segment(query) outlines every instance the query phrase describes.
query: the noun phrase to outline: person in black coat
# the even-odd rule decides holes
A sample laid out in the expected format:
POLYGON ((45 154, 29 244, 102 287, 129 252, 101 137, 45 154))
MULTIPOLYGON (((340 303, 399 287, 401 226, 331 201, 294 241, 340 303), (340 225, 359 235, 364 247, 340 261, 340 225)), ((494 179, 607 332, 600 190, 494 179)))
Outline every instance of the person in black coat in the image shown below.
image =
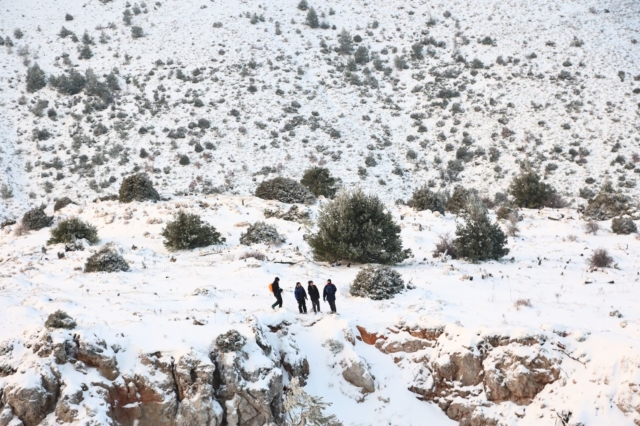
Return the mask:
POLYGON ((336 286, 332 283, 330 279, 328 279, 323 291, 323 300, 329 303, 332 313, 337 313, 335 303, 337 290, 336 286))
POLYGON ((298 303, 299 312, 302 313, 307 313, 306 303, 307 295, 304 288, 303 287, 300 282, 296 282, 296 287, 294 291, 295 297, 298 303))
POLYGON ((283 290, 280 288, 279 283, 279 277, 276 277, 272 283, 272 287, 273 293, 276 298, 276 302, 272 305, 272 309, 276 310, 275 309, 275 307, 278 306, 282 309, 283 303, 283 302, 281 294, 283 290))
POLYGON ((313 281, 309 281, 308 284, 308 289, 307 289, 309 297, 311 300, 314 313, 316 313, 320 312, 320 307, 319 302, 320 296, 318 288, 314 285, 313 281))

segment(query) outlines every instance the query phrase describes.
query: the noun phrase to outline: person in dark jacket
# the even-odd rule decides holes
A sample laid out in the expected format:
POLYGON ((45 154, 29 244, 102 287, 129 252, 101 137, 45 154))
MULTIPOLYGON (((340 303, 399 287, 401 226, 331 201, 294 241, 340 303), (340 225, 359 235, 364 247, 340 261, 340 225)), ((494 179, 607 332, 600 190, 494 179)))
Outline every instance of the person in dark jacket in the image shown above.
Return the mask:
POLYGON ((314 285, 313 281, 309 281, 308 284, 308 293, 309 297, 311 300, 314 313, 319 313, 320 311, 320 307, 319 302, 320 296, 318 288, 314 285))
POLYGON ((332 280, 328 279, 323 291, 323 300, 329 303, 332 313, 337 313, 335 304, 337 288, 331 281, 332 280))
POLYGON ((295 297, 298 303, 299 312, 302 313, 307 313, 306 303, 307 295, 304 288, 303 287, 300 282, 296 282, 296 287, 294 291, 295 297))
POLYGON ((279 277, 276 277, 272 283, 272 287, 273 293, 276 298, 276 302, 272 305, 272 309, 276 310, 274 309, 278 305, 281 309, 283 305, 282 295, 281 297, 282 290, 279 285, 279 277))

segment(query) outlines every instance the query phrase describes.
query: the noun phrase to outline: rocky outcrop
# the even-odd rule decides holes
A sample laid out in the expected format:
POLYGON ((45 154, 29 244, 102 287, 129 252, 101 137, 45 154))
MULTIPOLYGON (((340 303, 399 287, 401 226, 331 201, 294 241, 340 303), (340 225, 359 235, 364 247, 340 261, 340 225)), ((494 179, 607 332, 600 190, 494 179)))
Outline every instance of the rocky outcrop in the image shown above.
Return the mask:
POLYGON ((359 359, 356 360, 352 359, 344 359, 341 363, 343 369, 342 374, 343 378, 348 382, 357 387, 360 388, 362 393, 371 393, 375 391, 375 382, 374 378, 369 371, 369 369, 365 362, 359 359))
POLYGON ((30 377, 22 377, 16 378, 17 380, 9 382, 2 392, 2 404, 5 408, 10 407, 15 417, 21 420, 25 426, 36 426, 50 413, 54 411, 59 393, 60 385, 57 377, 59 373, 54 374, 53 370, 44 366, 39 366, 25 371, 30 377))

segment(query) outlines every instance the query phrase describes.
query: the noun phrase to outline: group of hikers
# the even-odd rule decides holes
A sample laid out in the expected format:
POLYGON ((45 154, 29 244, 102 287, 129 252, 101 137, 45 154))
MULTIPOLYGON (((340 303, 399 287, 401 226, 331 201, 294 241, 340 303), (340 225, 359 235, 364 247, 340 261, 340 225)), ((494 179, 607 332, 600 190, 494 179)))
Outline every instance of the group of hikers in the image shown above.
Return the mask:
MULTIPOLYGON (((314 313, 320 313, 320 294, 318 288, 314 285, 313 281, 308 281, 307 292, 299 281, 297 282, 294 292, 295 297, 298 304, 299 313, 307 314, 306 300, 310 299, 314 313)), ((323 290, 323 301, 328 302, 332 313, 337 313, 335 304, 337 288, 331 281, 329 278, 323 290)), ((282 295, 283 291, 279 283, 280 279, 277 276, 269 287, 276 298, 276 302, 271 306, 275 310, 276 306, 282 308, 283 304, 282 295)))

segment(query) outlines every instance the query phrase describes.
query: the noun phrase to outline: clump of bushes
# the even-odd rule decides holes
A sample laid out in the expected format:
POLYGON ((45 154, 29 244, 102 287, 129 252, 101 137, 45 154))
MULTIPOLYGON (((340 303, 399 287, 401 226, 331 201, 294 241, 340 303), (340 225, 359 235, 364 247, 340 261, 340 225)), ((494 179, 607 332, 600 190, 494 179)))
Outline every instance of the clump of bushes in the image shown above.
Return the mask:
POLYGON ((457 256, 473 262, 495 259, 499 259, 508 254, 510 250, 506 247, 507 241, 507 237, 497 223, 490 222, 486 208, 477 197, 471 196, 464 214, 465 224, 459 223, 456 230, 456 237, 453 243, 457 256))
POLYGON ((336 179, 331 176, 330 172, 327 168, 319 167, 313 167, 306 171, 303 176, 300 183, 311 191, 316 197, 323 196, 330 199, 334 198, 337 190, 336 185, 336 179))
POLYGON ((400 274, 396 271, 387 266, 367 266, 359 271, 350 288, 351 295, 361 297, 367 297, 376 300, 380 300, 393 298, 396 294, 401 293, 404 289, 404 282, 400 274))
POLYGON ((555 189, 550 185, 541 181, 540 177, 534 170, 529 170, 523 172, 514 178, 509 188, 509 192, 513 197, 513 201, 516 206, 523 208, 541 208, 546 206, 553 207, 554 201, 556 194, 555 189))
POLYGON ((602 248, 594 250, 591 256, 588 260, 589 266, 592 268, 606 268, 610 267, 613 263, 613 258, 609 254, 607 250, 602 248))
POLYGON ((75 328, 77 324, 74 319, 65 312, 61 310, 58 310, 53 313, 49 315, 45 323, 45 327, 55 329, 66 329, 70 330, 75 328))
POLYGON ((246 342, 246 338, 240 334, 236 329, 232 329, 227 332, 218 336, 215 341, 217 349, 225 353, 236 352, 242 349, 246 342))
POLYGON ((352 262, 390 264, 401 262, 411 255, 411 250, 402 248, 402 241, 399 227, 380 199, 374 195, 365 195, 363 191, 359 189, 342 192, 331 202, 321 207, 318 219, 318 231, 314 234, 306 234, 305 238, 313 250, 314 256, 317 260, 328 261, 334 261, 342 259, 352 262))
POLYGON ((23 226, 28 230, 38 230, 50 226, 53 221, 53 216, 47 216, 45 212, 45 207, 46 206, 42 205, 29 211, 24 214, 22 221, 23 226))
POLYGON ((94 254, 88 258, 85 264, 84 271, 86 273, 101 272, 108 272, 108 273, 124 271, 125 272, 130 270, 129 265, 123 257, 108 245, 103 247, 94 254))
POLYGON ((301 209, 298 205, 292 205, 288 211, 284 211, 279 208, 275 210, 265 209, 264 214, 265 218, 269 218, 274 217, 288 221, 292 221, 302 223, 308 222, 311 218, 311 211, 304 209, 306 210, 301 209))
POLYGON ((607 181, 603 185, 599 192, 594 198, 589 201, 584 213, 585 216, 594 220, 607 220, 630 213, 631 208, 629 197, 621 193, 614 190, 612 184, 607 181))
POLYGON ((65 196, 65 197, 60 198, 55 202, 54 207, 54 212, 58 211, 70 204, 75 204, 70 198, 65 196))
POLYGON ((75 217, 60 221, 55 227, 51 229, 51 237, 46 244, 69 243, 74 243, 79 239, 85 239, 91 244, 96 244, 99 240, 97 228, 94 226, 75 217))
POLYGON ((470 191, 460 185, 456 185, 453 193, 447 202, 445 206, 445 211, 458 215, 462 213, 468 204, 469 200, 470 191))
POLYGON ((140 174, 131 175, 123 179, 119 191, 119 196, 118 198, 121 203, 129 203, 133 201, 139 201, 152 200, 156 201, 160 199, 158 192, 154 189, 153 184, 148 175, 144 173, 138 173, 140 174))
POLYGON ((448 256, 452 259, 458 259, 457 249, 452 239, 449 234, 444 234, 439 236, 439 239, 437 243, 433 252, 433 257, 448 256))
POLYGON ((48 83, 60 93, 66 95, 74 95, 80 93, 84 88, 86 84, 86 78, 82 74, 72 68, 68 73, 57 76, 51 75, 48 83))
POLYGON ((616 234, 628 235, 632 233, 637 233, 637 226, 631 218, 625 217, 619 218, 613 218, 611 226, 612 231, 616 234))
POLYGON ((174 216, 174 220, 167 223, 161 234, 165 239, 164 244, 167 249, 171 251, 180 250, 185 250, 208 246, 217 244, 221 244, 226 241, 216 229, 215 227, 203 222, 199 215, 179 211, 174 216))
POLYGON ((285 203, 294 204, 292 203, 311 204, 315 203, 316 198, 312 192, 300 183, 292 179, 280 177, 277 177, 273 179, 263 181, 257 188, 255 192, 256 197, 268 200, 276 200, 285 203))
POLYGON ((286 238, 279 234, 276 227, 265 223, 266 222, 259 221, 249 226, 245 232, 241 234, 240 241, 241 244, 246 245, 258 244, 262 243, 279 245, 286 242, 286 238))
POLYGON ((442 214, 445 214, 445 206, 447 203, 447 198, 446 194, 431 191, 428 186, 425 185, 414 191, 412 195, 412 198, 407 201, 407 206, 411 207, 417 211, 431 210, 433 212, 437 211, 442 214))

